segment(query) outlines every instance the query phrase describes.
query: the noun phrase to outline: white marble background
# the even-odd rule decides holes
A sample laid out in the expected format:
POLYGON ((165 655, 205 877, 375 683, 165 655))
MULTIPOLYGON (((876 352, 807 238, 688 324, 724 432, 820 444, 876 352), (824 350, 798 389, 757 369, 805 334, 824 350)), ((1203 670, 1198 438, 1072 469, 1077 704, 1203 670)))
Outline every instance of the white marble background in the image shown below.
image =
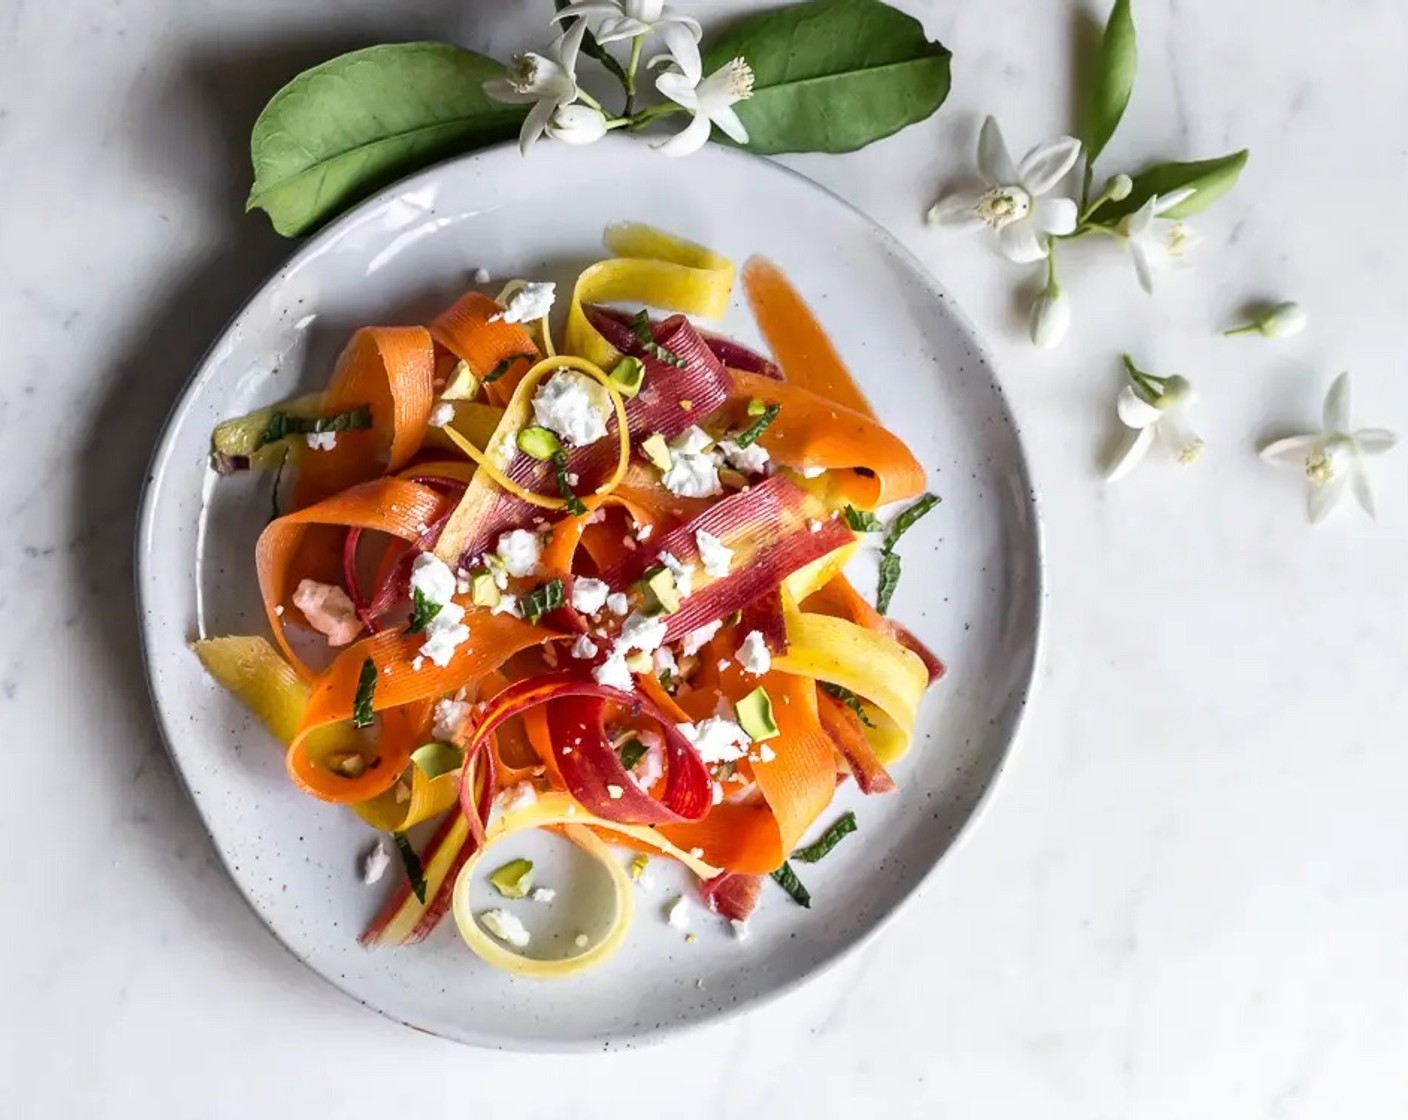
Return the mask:
POLYGON ((860 155, 789 160, 897 232, 960 298, 993 340, 1032 453, 1049 536, 1049 651, 1030 729, 985 819, 905 915, 859 959, 779 1006, 645 1052, 552 1058, 478 1053, 415 1034, 360 1009, 304 970, 269 937, 223 876, 158 742, 139 665, 129 562, 142 471, 167 407, 209 339, 289 246, 242 212, 247 129, 264 98, 298 69, 343 49, 389 38, 449 37, 501 55, 529 40, 548 3, 327 0, 5 0, 0 5, 0 431, 2 441, 0 727, 8 795, 0 969, 0 1114, 18 1117, 514 1116, 1117 1118, 1402 1116, 1408 1108, 1408 813, 1408 551, 1408 449, 1379 462, 1380 522, 1347 509, 1315 533, 1303 523, 1298 483, 1253 458, 1257 436, 1314 419, 1328 378, 1352 369, 1361 421, 1408 432, 1404 273, 1408 24, 1396 0, 1137 0, 1143 76, 1112 158, 1201 157, 1249 145, 1254 158, 1238 190, 1204 221, 1205 257, 1151 303, 1104 251, 1074 254, 1063 278, 1082 306, 1070 343, 1051 357, 1025 346, 1011 297, 1013 273, 978 243, 940 240, 918 222, 938 183, 965 161, 982 113, 997 111, 1020 146, 1068 127, 1068 51, 1077 3, 1052 0, 906 0, 956 55, 954 95, 938 117, 860 155), (1158 463, 1108 491, 1094 470, 1122 348, 1201 383, 1207 456, 1190 471, 1158 463), (1314 325, 1293 344, 1217 340, 1243 299, 1298 297, 1314 325))

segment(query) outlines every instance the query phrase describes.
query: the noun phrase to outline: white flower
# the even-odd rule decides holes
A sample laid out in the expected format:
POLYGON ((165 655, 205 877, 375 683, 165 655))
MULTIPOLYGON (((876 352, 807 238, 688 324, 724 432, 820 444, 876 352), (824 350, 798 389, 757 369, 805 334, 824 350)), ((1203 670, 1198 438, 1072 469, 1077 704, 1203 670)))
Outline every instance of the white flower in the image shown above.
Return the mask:
POLYGON ((1308 324, 1308 315, 1299 304, 1292 302, 1284 302, 1265 311, 1250 322, 1224 332, 1225 338, 1255 333, 1271 339, 1279 339, 1297 336, 1305 330, 1308 324))
POLYGON ((596 39, 603 44, 659 33, 667 49, 684 74, 693 82, 697 83, 702 73, 698 43, 703 35, 700 24, 691 17, 679 14, 660 0, 579 0, 568 5, 554 16, 555 22, 574 17, 604 16, 596 31, 596 39))
POLYGON ((1066 136, 1034 148, 1015 166, 996 120, 989 115, 981 128, 977 157, 978 170, 986 189, 958 192, 939 201, 927 213, 930 223, 957 228, 990 228, 998 235, 1001 251, 1014 262, 1029 263, 1047 256, 1050 236, 1071 234, 1077 227, 1078 209, 1073 199, 1062 197, 1042 197, 1048 195, 1073 167, 1082 149, 1079 140, 1066 136))
POLYGON ((749 141, 747 131, 732 106, 752 95, 754 75, 744 58, 735 58, 704 80, 691 80, 686 74, 671 70, 661 74, 656 81, 657 90, 690 112, 693 118, 685 129, 658 146, 662 153, 672 156, 687 155, 699 150, 709 138, 712 126, 716 125, 736 143, 745 144, 749 141))
POLYGON ((1069 329, 1072 315, 1070 300, 1058 287, 1045 289, 1040 293, 1033 305, 1030 326, 1030 336, 1033 344, 1042 349, 1056 348, 1064 339, 1069 329))
POLYGON ((1303 469, 1308 480, 1308 513, 1312 523, 1320 523, 1343 497, 1346 489, 1352 489, 1358 503, 1372 518, 1375 514, 1374 500, 1363 464, 1363 458, 1384 453, 1395 446, 1398 437, 1387 429, 1362 429, 1350 432, 1350 387, 1347 373, 1341 373, 1330 386, 1323 405, 1322 431, 1274 441, 1259 453, 1269 463, 1303 469))
POLYGON ((557 110, 577 100, 579 92, 575 76, 575 69, 581 42, 586 29, 585 21, 578 20, 549 47, 550 57, 531 52, 516 54, 503 77, 484 82, 484 90, 490 97, 503 102, 533 104, 522 125, 519 141, 520 151, 525 154, 531 145, 544 133, 557 110))
POLYGON ((1141 287, 1149 294, 1154 290, 1153 273, 1158 269, 1181 263, 1202 239, 1195 230, 1184 222, 1165 219, 1159 217, 1188 199, 1194 192, 1190 189, 1181 189, 1164 196, 1153 196, 1137 211, 1121 220, 1116 231, 1129 247, 1141 287))
POLYGON ((579 104, 569 104, 556 108, 546 126, 546 132, 551 138, 573 145, 586 145, 601 139, 607 132, 606 116, 599 109, 579 104))
POLYGON ((1157 439, 1164 444, 1180 464, 1190 464, 1198 459, 1204 443, 1185 423, 1183 413, 1193 403, 1195 396, 1191 383, 1185 378, 1176 375, 1160 378, 1140 372, 1129 359, 1124 357, 1129 380, 1121 389, 1117 402, 1118 417, 1131 432, 1106 470, 1106 482, 1115 482, 1131 472, 1143 459, 1157 439))

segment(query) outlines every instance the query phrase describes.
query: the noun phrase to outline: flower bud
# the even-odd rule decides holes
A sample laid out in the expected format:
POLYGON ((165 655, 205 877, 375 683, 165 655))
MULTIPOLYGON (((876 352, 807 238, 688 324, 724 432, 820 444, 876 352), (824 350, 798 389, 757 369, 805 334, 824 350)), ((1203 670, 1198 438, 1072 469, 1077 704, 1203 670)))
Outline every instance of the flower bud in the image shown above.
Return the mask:
POLYGON ((606 118, 599 110, 585 105, 570 104, 556 109, 546 125, 546 133, 554 139, 573 145, 583 145, 592 143, 602 138, 606 132, 606 118))
POLYGON ((1280 304, 1258 317, 1255 324, 1258 331, 1265 337, 1275 339, 1294 337, 1303 332, 1308 324, 1308 315, 1298 303, 1286 302, 1280 304))
POLYGON ((1104 193, 1108 199, 1116 202, 1125 200, 1132 193, 1133 183, 1129 175, 1120 173, 1109 180, 1104 189, 1104 193))
POLYGON ((1156 407, 1162 410, 1174 407, 1188 405, 1192 403, 1194 396, 1193 386, 1188 379, 1180 375, 1171 375, 1164 379, 1161 393, 1154 403, 1156 407))
POLYGON ((1053 349, 1063 341, 1069 329, 1072 316, 1070 299, 1054 283, 1042 291, 1033 304, 1030 322, 1030 337, 1034 345, 1042 349, 1053 349))

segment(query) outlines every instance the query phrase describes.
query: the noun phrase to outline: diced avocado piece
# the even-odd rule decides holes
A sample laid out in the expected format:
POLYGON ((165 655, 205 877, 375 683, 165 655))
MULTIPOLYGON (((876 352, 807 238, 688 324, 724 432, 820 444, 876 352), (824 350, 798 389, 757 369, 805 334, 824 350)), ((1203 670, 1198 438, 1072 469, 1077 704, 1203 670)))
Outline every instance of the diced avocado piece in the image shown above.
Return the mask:
POLYGON ((736 703, 737 720, 739 725, 755 742, 777 737, 780 733, 774 718, 771 700, 766 690, 761 685, 736 703))
POLYGON ((446 385, 441 394, 441 399, 448 401, 464 401, 473 400, 478 394, 480 386, 479 379, 474 375, 467 362, 461 360, 456 363, 447 379, 446 385))
POLYGON ((663 436, 655 432, 640 443, 639 448, 642 454, 654 465, 663 472, 668 472, 673 464, 671 452, 663 436))
POLYGON ((750 400, 747 409, 747 415, 751 417, 760 417, 767 411, 767 405, 763 401, 755 398, 750 400))
POLYGON ((492 573, 486 570, 480 570, 471 577, 471 597, 473 605, 483 607, 495 607, 500 601, 500 592, 496 584, 492 573))
POLYGON ((668 568, 658 567, 648 571, 643 578, 646 611, 650 614, 672 614, 680 609, 680 598, 673 573, 668 568))
POLYGON ((512 899, 523 899, 533 887, 534 865, 530 860, 519 858, 506 863, 489 875, 489 881, 502 896, 512 899))
POLYGON ((549 461, 562 447, 556 435, 549 429, 535 425, 525 427, 518 432, 517 439, 517 447, 526 454, 540 461, 549 461))
POLYGON ((635 357, 625 356, 615 367, 608 377, 621 396, 632 398, 638 394, 643 384, 645 368, 642 362, 635 357))
POLYGON ((625 658, 625 664, 633 673, 649 674, 653 668, 653 659, 651 653, 644 651, 638 651, 625 658))

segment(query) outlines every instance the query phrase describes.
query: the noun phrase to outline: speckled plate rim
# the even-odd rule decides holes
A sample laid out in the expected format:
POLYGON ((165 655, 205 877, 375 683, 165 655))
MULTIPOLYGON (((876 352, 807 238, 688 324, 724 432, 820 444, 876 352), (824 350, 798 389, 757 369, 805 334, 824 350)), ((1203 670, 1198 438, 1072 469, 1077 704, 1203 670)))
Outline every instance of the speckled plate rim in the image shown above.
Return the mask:
MULTIPOLYGON (((905 909, 951 855, 968 842, 991 805, 1026 728, 1045 656, 1045 534, 1039 494, 1017 423, 990 352, 969 315, 921 261, 893 235, 837 193, 785 165, 724 146, 710 146, 714 158, 754 161, 823 195, 857 216, 879 244, 907 267, 963 335, 983 367, 1013 437, 1013 469, 1021 481, 1030 528, 1026 541, 1030 576, 1031 653, 1024 680, 1011 692, 1016 714, 984 787, 941 855, 912 880, 890 908, 808 972, 778 984, 750 1000, 733 1003, 711 1014, 620 1033, 606 1043, 608 1049, 658 1043, 730 1020, 785 997, 832 970, 867 946, 905 909)), ((450 166, 497 160, 518 147, 509 142, 443 161, 392 183, 319 230, 273 270, 232 315, 195 366, 167 414, 143 482, 135 540, 134 587, 139 616, 138 630, 148 691, 169 759, 227 876, 268 935, 288 953, 340 993, 362 1007, 413 1030, 487 1049, 521 1052, 576 1053, 603 1050, 601 1039, 563 1040, 538 1045, 481 1034, 471 1039, 438 1034, 370 1003, 286 942, 266 917, 232 867, 173 748, 176 733, 156 694, 145 558, 155 530, 160 483, 174 450, 177 431, 192 407, 203 376, 227 336, 275 280, 323 251, 324 244, 363 219, 366 212, 433 181, 450 166)), ((608 137, 606 143, 632 142, 623 137, 608 137)))

